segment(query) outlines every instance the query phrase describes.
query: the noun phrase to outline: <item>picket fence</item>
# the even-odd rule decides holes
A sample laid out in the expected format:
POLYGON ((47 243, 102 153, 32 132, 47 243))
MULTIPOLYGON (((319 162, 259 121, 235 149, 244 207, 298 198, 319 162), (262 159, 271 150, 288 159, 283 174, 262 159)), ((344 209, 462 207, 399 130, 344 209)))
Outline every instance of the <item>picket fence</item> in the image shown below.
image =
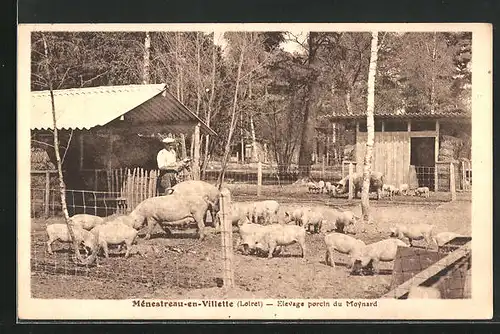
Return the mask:
POLYGON ((136 168, 132 169, 127 168, 123 169, 107 170, 107 195, 115 196, 115 200, 118 201, 124 202, 127 212, 129 212, 135 208, 139 203, 148 198, 157 196, 157 190, 156 186, 159 173, 157 170, 145 170, 142 168, 136 168))

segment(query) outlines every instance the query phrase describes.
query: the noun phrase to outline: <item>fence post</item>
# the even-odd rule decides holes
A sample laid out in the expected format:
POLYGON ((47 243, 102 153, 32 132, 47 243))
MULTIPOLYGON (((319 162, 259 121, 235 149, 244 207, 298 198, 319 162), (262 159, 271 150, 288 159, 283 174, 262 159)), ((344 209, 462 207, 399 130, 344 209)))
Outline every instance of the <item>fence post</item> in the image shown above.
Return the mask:
POLYGON ((223 188, 221 191, 221 211, 222 215, 221 227, 221 231, 223 263, 223 278, 224 288, 228 290, 234 287, 234 279, 233 256, 232 224, 231 217, 231 194, 227 188, 223 188))
POLYGON ((435 163, 434 172, 434 192, 437 192, 438 190, 438 165, 439 164, 435 163))
POLYGON ((325 179, 325 155, 322 155, 322 179, 325 179))
POLYGON ((261 196, 262 178, 262 164, 260 160, 258 161, 257 178, 257 196, 259 197, 261 196))
POLYGON ((450 185, 451 199, 453 202, 456 198, 456 194, 455 174, 454 166, 453 162, 450 162, 450 185))
POLYGON ((45 217, 48 218, 49 216, 49 207, 50 201, 49 203, 50 195, 50 173, 51 172, 47 171, 45 173, 46 178, 45 179, 45 208, 44 206, 45 213, 45 217))
POLYGON ((462 160, 460 164, 461 178, 461 190, 465 191, 466 185, 466 181, 465 166, 465 162, 463 161, 462 160))
POLYGON ((352 177, 354 172, 353 169, 353 165, 351 161, 349 164, 349 181, 348 198, 349 200, 353 199, 354 186, 353 181, 353 177, 352 177))

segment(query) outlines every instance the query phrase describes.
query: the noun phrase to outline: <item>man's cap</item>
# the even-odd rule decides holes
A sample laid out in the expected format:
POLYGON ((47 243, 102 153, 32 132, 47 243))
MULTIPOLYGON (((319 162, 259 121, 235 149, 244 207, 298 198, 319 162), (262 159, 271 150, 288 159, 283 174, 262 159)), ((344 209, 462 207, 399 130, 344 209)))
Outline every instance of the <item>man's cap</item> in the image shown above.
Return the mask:
POLYGON ((169 137, 165 138, 162 140, 163 143, 168 144, 175 143, 175 139, 171 138, 167 138, 169 137))

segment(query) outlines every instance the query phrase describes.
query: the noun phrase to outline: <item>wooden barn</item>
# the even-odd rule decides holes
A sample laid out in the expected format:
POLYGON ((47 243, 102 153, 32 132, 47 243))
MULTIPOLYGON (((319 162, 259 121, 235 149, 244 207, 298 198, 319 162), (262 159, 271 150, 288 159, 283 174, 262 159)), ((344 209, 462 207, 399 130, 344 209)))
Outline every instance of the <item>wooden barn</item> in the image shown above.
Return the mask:
MULTIPOLYGON (((455 162, 459 158, 470 158, 471 113, 460 110, 453 110, 451 111, 419 112, 410 113, 406 112, 397 112, 391 113, 376 111, 374 116, 375 122, 375 132, 372 163, 372 169, 384 173, 386 178, 386 183, 398 186, 403 183, 410 184, 410 187, 427 186, 432 190, 439 188, 438 177, 441 165, 449 170, 450 162, 455 162), (462 144, 448 156, 442 155, 446 148, 442 144, 442 139, 448 136, 456 139, 462 144)), ((366 118, 365 114, 346 114, 338 113, 330 117, 331 121, 342 125, 348 131, 355 134, 354 151, 352 159, 356 164, 356 171, 362 171, 365 154, 367 135, 366 118)))
MULTIPOLYGON (((165 84, 110 86, 58 90, 54 90, 54 98, 65 180, 68 189, 89 190, 106 192, 117 191, 124 186, 125 175, 117 176, 118 170, 138 168, 145 170, 156 170, 156 155, 162 147, 160 140, 163 136, 171 136, 178 139, 179 158, 187 155, 185 142, 190 143, 190 137, 199 139, 201 135, 217 135, 207 125, 169 92, 165 84), (98 185, 98 171, 108 180, 111 174, 117 181, 113 184, 98 185), (187 141, 181 140, 188 137, 187 141)), ((44 151, 55 167, 55 154, 53 148, 53 126, 51 100, 49 91, 34 91, 31 96, 31 135, 32 153, 44 151)), ((192 157, 194 166, 197 157, 192 157)))

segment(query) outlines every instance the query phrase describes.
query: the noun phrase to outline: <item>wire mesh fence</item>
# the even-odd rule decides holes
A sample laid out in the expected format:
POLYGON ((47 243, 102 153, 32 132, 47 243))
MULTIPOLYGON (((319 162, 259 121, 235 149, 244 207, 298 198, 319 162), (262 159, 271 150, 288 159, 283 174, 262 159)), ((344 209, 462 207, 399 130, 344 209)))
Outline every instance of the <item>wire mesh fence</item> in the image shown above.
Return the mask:
MULTIPOLYGON (((48 255, 44 220, 32 223, 31 267, 34 277, 46 276, 59 278, 66 277, 65 288, 69 291, 78 291, 84 289, 73 284, 83 284, 87 298, 127 298, 148 295, 175 297, 191 296, 197 292, 210 294, 224 282, 224 273, 231 271, 224 265, 229 258, 234 272, 234 286, 238 291, 244 290, 248 297, 255 296, 275 298, 378 298, 394 287, 380 283, 392 280, 391 276, 398 274, 398 260, 381 264, 380 273, 368 273, 368 277, 352 275, 346 266, 350 256, 335 252, 334 258, 335 267, 328 266, 324 259, 326 248, 324 237, 326 232, 306 233, 306 263, 301 259, 301 247, 297 244, 287 245, 269 260, 266 252, 245 255, 242 251, 238 229, 235 225, 225 233, 217 234, 211 225, 206 228, 207 238, 199 242, 195 228, 172 230, 172 235, 159 228, 153 231, 151 240, 143 240, 144 231, 139 231, 138 243, 133 245, 130 258, 125 259, 122 252, 110 247, 110 259, 101 258, 100 267, 75 265, 72 259, 72 250, 69 244, 54 242, 54 255, 48 255), (233 240, 229 244, 221 241, 230 235, 233 240), (83 281, 73 282, 71 277, 81 277, 83 281)), ((427 254, 419 247, 426 246, 423 242, 415 242, 404 264, 399 265, 404 273, 419 277, 418 273, 426 269, 425 264, 437 259, 434 248, 427 254)), ((402 207, 388 206, 374 212, 377 223, 386 216, 393 221, 401 222, 400 217, 411 217, 408 223, 420 221, 426 216, 428 210, 418 210, 413 206, 402 207)), ((450 220, 463 219, 463 214, 456 215, 458 205, 465 205, 459 202, 451 202, 433 213, 433 221, 440 222, 441 229, 459 232, 448 225, 450 220)), ((459 289, 454 287, 457 276, 454 263, 451 270, 430 275, 423 283, 433 287, 438 284, 446 284, 444 289, 459 289), (437 277, 442 279, 435 284, 429 283, 437 277)), ((369 244, 384 238, 384 232, 390 226, 382 224, 376 229, 372 228, 353 236, 369 244)), ((455 251, 459 245, 443 247, 439 252, 443 255, 455 251)), ((32 290, 36 297, 47 287, 38 285, 32 290)), ((288 210, 298 205, 282 204, 282 209, 288 210)), ((443 298, 450 298, 441 291, 443 298)), ((463 287, 464 296, 468 293, 463 287)))
MULTIPOLYGON (((349 163, 344 163, 339 165, 329 166, 313 166, 308 169, 295 166, 267 165, 248 165, 234 166, 225 172, 225 183, 236 198, 273 198, 314 201, 326 203, 334 199, 345 199, 349 197, 347 192, 335 192, 335 183, 349 175, 349 163), (303 175, 310 175, 309 182, 303 182, 303 175)), ((66 197, 70 214, 87 213, 102 216, 118 213, 130 212, 137 204, 147 198, 158 195, 158 171, 138 169, 98 170, 83 170, 81 177, 83 181, 81 188, 86 190, 67 189, 66 197)), ((416 179, 408 185, 411 191, 419 187, 427 187, 431 193, 425 197, 427 201, 450 201, 451 178, 455 179, 455 189, 470 191, 471 171, 458 164, 442 163, 435 166, 412 166, 416 179), (455 167, 451 176, 451 165, 455 167), (464 188, 464 184, 469 186, 464 188)), ((57 215, 61 209, 56 171, 32 171, 31 200, 31 217, 50 216, 57 215)), ((398 201, 420 201, 419 196, 405 196, 407 192, 396 191, 398 201)), ((204 180, 215 185, 219 171, 206 171, 204 180)), ((190 179, 189 173, 179 174, 178 181, 190 179)), ((351 170, 356 171, 354 162, 351 170)))
POLYGON ((180 289, 195 289, 216 287, 218 281, 222 276, 221 255, 217 252, 207 253, 203 251, 205 247, 212 249, 220 249, 220 240, 214 235, 208 238, 202 247, 197 239, 195 231, 186 230, 180 232, 174 231, 167 239, 163 231, 157 231, 154 239, 146 243, 140 242, 132 246, 129 258, 124 258, 123 250, 119 250, 110 245, 109 258, 99 257, 99 265, 83 266, 73 261, 73 250, 70 244, 57 241, 53 243, 53 254, 47 253, 47 234, 40 229, 32 233, 31 252, 31 271, 33 275, 53 275, 69 277, 77 276, 84 277, 94 283, 95 298, 99 298, 99 294, 106 294, 113 290, 122 298, 129 296, 126 287, 135 284, 143 284, 148 287, 170 287, 180 289), (94 282, 110 282, 105 291, 97 289, 94 282))
MULTIPOLYGON (((251 294, 264 289, 269 297, 344 297, 377 298, 386 293, 389 287, 381 286, 371 289, 362 288, 364 283, 353 277, 354 282, 340 287, 332 282, 332 277, 343 271, 348 260, 342 254, 336 268, 332 269, 324 263, 324 233, 307 233, 306 240, 309 261, 316 263, 314 267, 303 265, 300 256, 301 249, 298 244, 285 246, 274 262, 269 262, 264 255, 242 255, 236 226, 218 235, 212 225, 207 227, 207 239, 200 242, 195 229, 164 231, 159 228, 150 240, 142 240, 143 231, 139 232, 139 241, 133 248, 131 257, 126 259, 116 250, 111 250, 110 259, 101 259, 101 267, 76 265, 72 259, 72 250, 65 243, 56 243, 54 255, 49 255, 46 250, 45 221, 35 218, 32 229, 31 266, 33 275, 54 275, 68 277, 85 277, 94 287, 96 282, 102 282, 106 296, 129 297, 138 292, 128 291, 129 283, 161 289, 167 287, 184 293, 188 290, 219 288, 226 274, 231 271, 224 265, 229 259, 234 269, 234 286, 251 294), (281 282, 279 289, 272 286, 276 282, 281 282), (313 280, 317 282, 314 286, 309 283, 313 280), (233 239, 227 242, 229 234, 233 239), (348 285, 358 287, 352 289, 348 285)), ((258 185, 258 166, 251 168, 230 169, 225 177, 238 175, 239 179, 230 179, 225 185, 230 191, 232 201, 251 201, 269 199, 276 199, 281 203, 301 203, 300 199, 325 207, 332 204, 333 197, 324 192, 310 192, 307 185, 299 182, 302 170, 293 169, 283 172, 286 168, 279 166, 262 166, 262 182, 258 185), (257 196, 259 185, 261 197, 257 196)), ((116 187, 108 184, 108 173, 98 171, 104 176, 94 178, 102 182, 90 190, 68 190, 66 194, 70 214, 87 213, 102 216, 129 212, 139 200, 155 194, 150 191, 151 173, 137 172, 138 186, 132 189, 146 189, 140 197, 124 196, 123 188, 127 191, 130 178, 120 177, 120 173, 115 172, 116 187)), ((60 208, 59 193, 55 188, 54 181, 49 177, 49 192, 46 186, 47 174, 41 174, 41 184, 32 190, 32 210, 44 213, 48 207, 49 215, 56 215, 60 208)), ((348 166, 337 165, 333 166, 316 166, 311 170, 312 182, 320 181, 333 183, 348 175, 348 166)), ((459 268, 430 276, 442 278, 429 286, 443 285, 445 290, 457 279, 457 275, 470 272, 470 264, 464 265, 462 262, 450 266, 459 268)), ((442 199, 439 192, 432 192, 430 199, 416 196, 400 196, 403 206, 405 201, 448 202, 450 198, 442 199)), ((383 214, 389 215, 392 209, 400 211, 400 217, 414 216, 421 220, 426 217, 416 215, 410 206, 399 208, 388 202, 383 214)), ((380 232, 357 236, 369 244, 380 237, 380 232)), ((432 183, 431 175, 438 170, 419 169, 425 179, 432 183)), ((399 269, 394 261, 394 269, 385 269, 381 275, 394 275, 399 269)), ((403 269, 412 273, 426 270, 422 264, 419 269, 403 269)), ((350 202, 340 198, 334 204, 346 205, 350 202)), ((468 292, 463 287, 462 292, 465 297, 468 292)), ((433 281, 429 278, 420 285, 433 281)), ((444 217, 440 220, 447 222, 448 218, 444 217)))

